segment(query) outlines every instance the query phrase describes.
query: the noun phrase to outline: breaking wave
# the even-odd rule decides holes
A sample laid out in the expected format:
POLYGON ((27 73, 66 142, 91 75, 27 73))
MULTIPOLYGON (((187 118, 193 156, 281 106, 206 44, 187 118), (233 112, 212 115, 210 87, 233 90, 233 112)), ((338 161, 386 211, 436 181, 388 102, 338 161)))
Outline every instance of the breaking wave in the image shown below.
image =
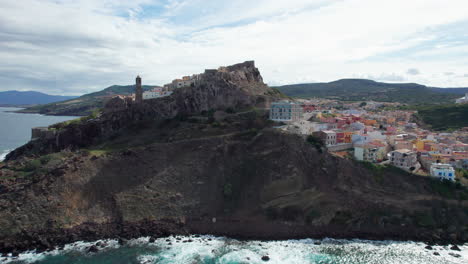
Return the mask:
POLYGON ((0 153, 0 162, 3 161, 8 154, 11 150, 5 150, 1 152, 0 153))
POLYGON ((397 263, 438 263, 451 263, 455 264, 468 263, 468 243, 460 247, 461 251, 453 251, 447 246, 434 246, 432 250, 427 250, 424 243, 410 242, 351 240, 341 240, 331 239, 315 240, 311 239, 280 241, 241 241, 222 237, 204 236, 181 236, 156 239, 152 244, 150 238, 146 237, 130 240, 122 246, 115 240, 103 240, 92 242, 78 242, 67 245, 61 250, 56 249, 50 252, 36 253, 34 251, 21 253, 18 257, 9 256, 5 258, 0 258, 0 263, 18 264, 35 263, 41 264, 58 263, 126 263, 152 264, 159 263, 217 263, 221 264, 242 263, 287 263, 296 264, 303 263, 344 264, 367 263, 380 263, 384 264, 397 263), (99 251, 95 253, 89 253, 89 248, 93 245, 98 245, 99 251), (268 257, 268 261, 262 260, 262 257, 268 257))

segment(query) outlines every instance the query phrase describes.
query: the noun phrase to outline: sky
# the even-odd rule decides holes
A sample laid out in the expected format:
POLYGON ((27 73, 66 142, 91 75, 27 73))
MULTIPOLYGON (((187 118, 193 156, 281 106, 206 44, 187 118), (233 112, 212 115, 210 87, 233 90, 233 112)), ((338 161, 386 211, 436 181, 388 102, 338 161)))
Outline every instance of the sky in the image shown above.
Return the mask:
POLYGON ((0 0, 0 91, 13 90, 35 90, 51 94, 76 95, 97 91, 114 84, 126 85, 134 83, 136 75, 141 75, 144 84, 162 85, 182 76, 202 72, 206 69, 254 60, 266 83, 273 85, 313 82, 327 82, 345 78, 365 78, 386 82, 414 82, 436 87, 468 87, 468 0, 231 0, 0 0))

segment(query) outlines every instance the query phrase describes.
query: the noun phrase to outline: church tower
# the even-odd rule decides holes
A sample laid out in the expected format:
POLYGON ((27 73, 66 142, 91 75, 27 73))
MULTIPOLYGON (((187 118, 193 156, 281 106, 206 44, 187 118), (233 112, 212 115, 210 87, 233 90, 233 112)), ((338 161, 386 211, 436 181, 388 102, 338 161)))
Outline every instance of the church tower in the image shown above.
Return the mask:
POLYGON ((135 102, 138 104, 141 104, 143 100, 143 92, 141 82, 142 84, 141 77, 138 75, 136 78, 135 98, 135 102))

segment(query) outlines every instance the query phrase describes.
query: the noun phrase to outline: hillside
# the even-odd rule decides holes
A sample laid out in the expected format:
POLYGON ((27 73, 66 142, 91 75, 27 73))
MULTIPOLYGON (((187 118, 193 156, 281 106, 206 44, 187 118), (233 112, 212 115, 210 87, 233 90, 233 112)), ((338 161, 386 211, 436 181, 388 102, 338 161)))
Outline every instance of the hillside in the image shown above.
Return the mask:
MULTIPOLYGON (((96 109, 102 108, 107 100, 108 100, 115 95, 129 95, 134 93, 134 85, 121 86, 117 85, 113 85, 100 91, 91 93, 69 100, 30 107, 19 111, 21 113, 38 113, 48 115, 75 116, 85 116, 91 114, 96 109)), ((147 85, 142 86, 144 90, 149 90, 156 86, 147 85)))
POLYGON ((252 61, 205 72, 195 86, 176 89, 171 96, 138 102, 117 98, 110 100, 99 115, 51 126, 43 135, 10 153, 4 163, 0 163, 0 252, 11 252, 34 248, 45 250, 70 242, 114 238, 125 239, 143 236, 163 237, 173 234, 207 234, 243 238, 266 239, 285 239, 318 237, 415 240, 433 242, 468 242, 468 191, 462 186, 448 185, 423 177, 409 174, 393 167, 376 166, 337 157, 327 152, 320 143, 311 144, 301 136, 283 133, 271 127, 276 124, 269 120, 266 107, 282 95, 263 83, 262 77, 252 61))
POLYGON ((4 92, 0 92, 0 106, 26 106, 31 105, 46 104, 56 102, 63 101, 71 99, 76 98, 76 96, 67 96, 49 95, 44 93, 33 91, 6 91, 4 92))
POLYGON ((396 102, 412 104, 421 104, 450 103, 460 96, 466 88, 460 88, 460 91, 450 88, 447 92, 443 92, 443 88, 425 87, 427 86, 411 83, 388 83, 376 82, 371 80, 361 79, 344 79, 327 83, 314 83, 287 85, 275 87, 288 96, 305 98, 316 97, 349 101, 366 101, 370 100, 386 102, 396 102))
POLYGON ((121 237, 126 239, 143 236, 167 236, 171 234, 205 234, 254 239, 283 239, 325 237, 346 238, 421 240, 435 242, 468 240, 468 231, 463 228, 468 220, 467 192, 420 176, 411 175, 392 168, 374 169, 351 160, 335 157, 317 146, 311 145, 299 136, 283 134, 271 129, 266 114, 258 111, 227 114, 213 122, 198 115, 184 121, 178 118, 159 122, 144 122, 120 131, 107 140, 93 143, 76 151, 62 151, 26 159, 24 156, 10 161, 1 169, 0 186, 0 253, 35 248, 45 250, 55 245, 77 241, 121 237), (439 194, 439 189, 446 190, 444 195, 439 194))
POLYGON ((449 105, 433 106, 429 106, 421 107, 417 108, 418 112, 415 116, 422 124, 429 127, 434 130, 446 130, 457 129, 465 127, 468 127, 468 104, 451 104, 449 105))

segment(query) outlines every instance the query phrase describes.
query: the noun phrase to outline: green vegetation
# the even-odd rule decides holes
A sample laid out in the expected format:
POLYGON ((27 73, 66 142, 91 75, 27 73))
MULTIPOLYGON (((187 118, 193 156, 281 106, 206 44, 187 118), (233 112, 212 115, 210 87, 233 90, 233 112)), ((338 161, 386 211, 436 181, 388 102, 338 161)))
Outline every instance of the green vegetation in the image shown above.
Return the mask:
MULTIPOLYGON (((114 85, 98 92, 86 94, 77 98, 64 101, 40 105, 17 111, 23 113, 37 113, 49 115, 78 116, 87 116, 93 113, 95 109, 103 108, 106 101, 108 99, 115 95, 129 95, 134 93, 135 86, 133 85, 122 86, 114 85)), ((156 86, 142 86, 144 91, 151 89, 156 86)))
POLYGON ((463 186, 458 182, 454 183, 450 181, 446 180, 441 181, 438 179, 431 179, 431 187, 434 192, 445 198, 452 199, 463 200, 467 200, 468 198, 468 188, 467 188, 463 186))
POLYGON ((468 179, 468 170, 462 169, 456 169, 456 174, 457 178, 463 178, 468 179))
POLYGON ((468 126, 468 104, 451 104, 447 105, 433 106, 429 106, 421 107, 417 108, 418 112, 415 116, 417 118, 434 130, 453 130, 468 126))
POLYGON ((80 124, 96 118, 101 114, 101 109, 96 108, 87 116, 86 116, 70 120, 60 123, 54 125, 50 127, 49 126, 49 130, 60 129, 73 124, 80 124))
POLYGON ((323 151, 322 149, 325 145, 323 141, 319 138, 311 135, 309 135, 306 140, 309 144, 313 145, 319 152, 320 153, 324 152, 323 151))
POLYGON ((288 85, 275 87, 287 96, 306 98, 316 97, 347 101, 366 101, 370 100, 384 102, 395 102, 413 104, 428 104, 449 103, 454 101, 454 99, 460 97, 460 94, 456 94, 448 90, 445 92, 441 89, 436 90, 422 85, 410 83, 396 84, 383 83, 362 79, 345 79, 327 83, 315 83, 288 85))

